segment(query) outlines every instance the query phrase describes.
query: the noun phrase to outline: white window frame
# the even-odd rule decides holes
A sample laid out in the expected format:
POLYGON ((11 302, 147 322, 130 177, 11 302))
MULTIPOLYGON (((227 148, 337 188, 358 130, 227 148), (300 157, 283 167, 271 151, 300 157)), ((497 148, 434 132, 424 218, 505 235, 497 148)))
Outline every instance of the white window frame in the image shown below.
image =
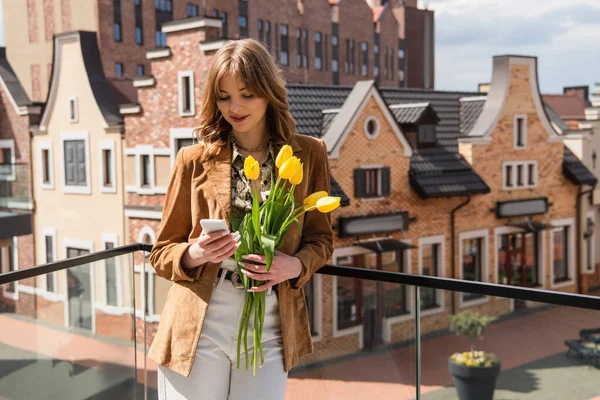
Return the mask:
MULTIPOLYGON (((489 229, 480 229, 478 230, 459 232, 458 255, 459 261, 458 265, 459 269, 459 279, 463 280, 463 244, 464 240, 479 238, 483 238, 482 259, 482 282, 486 283, 489 282, 489 229)), ((459 297, 459 308, 468 308, 477 305, 484 304, 489 302, 489 295, 478 299, 465 301, 463 299, 463 293, 458 293, 459 297)))
POLYGON ((195 89, 194 70, 188 70, 184 71, 178 71, 178 107, 179 115, 184 116, 195 116, 196 111, 195 108, 195 89), (185 77, 189 77, 189 83, 190 107, 190 111, 185 111, 183 107, 184 107, 183 86, 183 80, 185 77))
POLYGON ((117 193, 116 174, 116 148, 115 141, 109 140, 103 140, 99 142, 99 177, 100 175, 99 186, 100 192, 105 193, 117 193), (105 178, 104 150, 109 150, 111 157, 110 164, 111 172, 111 176, 110 176, 112 184, 109 186, 105 186, 104 182, 105 178))
POLYGON ((177 154, 177 139, 195 139, 193 134, 194 128, 170 128, 169 131, 170 155, 171 159, 171 168, 174 166, 177 154))
POLYGON ((502 167, 502 180, 503 190, 507 191, 523 189, 527 189, 536 188, 538 185, 538 164, 537 160, 530 160, 528 161, 513 161, 503 162, 502 167), (523 183, 525 184, 518 186, 517 174, 518 168, 520 165, 523 169, 524 177, 523 183), (511 179, 513 186, 506 186, 506 171, 508 166, 512 166, 511 179), (529 184, 529 168, 530 164, 534 166, 534 184, 532 185, 529 184))
POLYGON ((68 115, 67 114, 68 119, 68 123, 77 123, 79 122, 78 115, 78 100, 77 96, 69 96, 67 99, 68 111, 67 109, 68 115), (73 103, 73 105, 74 115, 71 115, 71 103, 73 103))
MULTIPOLYGON (((423 246, 438 244, 439 245, 438 252, 438 266, 437 277, 444 277, 445 265, 445 235, 436 235, 434 236, 423 237, 418 239, 418 261, 419 275, 423 275, 423 246)), ((436 289, 436 295, 439 300, 439 306, 434 308, 422 311, 419 313, 423 316, 440 313, 444 310, 445 303, 444 298, 444 291, 440 289, 436 289)), ((420 306, 421 305, 415 305, 415 307, 420 306)))
POLYGON ((322 319, 323 321, 322 306, 322 274, 313 274, 312 278, 313 280, 313 292, 314 314, 314 328, 318 333, 312 337, 313 342, 317 342, 323 340, 323 326, 322 319))
MULTIPOLYGON (((47 257, 46 244, 46 237, 52 237, 52 253, 54 262, 58 261, 57 240, 57 228, 46 227, 42 229, 42 241, 40 242, 44 244, 44 262, 48 263, 47 257)), ((47 282, 48 281, 44 280, 44 288, 47 293, 55 296, 59 294, 58 285, 58 279, 56 271, 49 273, 52 277, 53 282, 55 290, 53 292, 48 290, 47 282)), ((58 298, 54 300, 55 302, 58 298)))
POLYGON ((379 135, 381 131, 381 124, 379 120, 376 116, 371 115, 366 118, 363 125, 363 130, 367 138, 372 139, 376 139, 379 135), (369 133, 367 129, 368 125, 372 120, 375 124, 375 132, 372 134, 369 133))
POLYGON ((135 156, 135 167, 136 181, 135 185, 127 185, 125 188, 126 192, 135 193, 142 195, 166 194, 166 186, 156 186, 155 177, 155 156, 172 156, 172 150, 169 148, 155 148, 151 145, 137 145, 133 148, 127 148, 123 150, 124 157, 131 156, 135 156), (148 187, 141 187, 141 155, 150 155, 151 179, 151 185, 148 187))
MULTIPOLYGON (((94 242, 90 240, 74 239, 68 238, 62 238, 62 245, 63 259, 67 259, 67 248, 74 248, 88 251, 91 255, 94 251, 94 242)), ((91 286, 91 303, 92 327, 91 332, 96 334, 96 319, 95 286, 95 271, 94 267, 95 263, 89 263, 91 286)), ((64 326, 68 329, 70 317, 68 299, 68 286, 66 270, 62 271, 62 283, 65 291, 64 298, 64 317, 65 315, 64 326)))
POLYGON ((91 181, 90 160, 89 137, 89 132, 61 132, 60 137, 60 163, 62 183, 62 193, 81 194, 91 194, 91 181), (67 140, 83 140, 84 142, 85 153, 86 161, 85 159, 86 173, 86 186, 74 186, 66 184, 65 164, 64 143, 67 140))
POLYGON ((556 227, 550 231, 549 243, 550 261, 551 272, 550 279, 550 288, 555 289, 571 286, 575 284, 575 218, 564 218, 562 219, 557 219, 551 220, 551 225, 556 227), (565 227, 568 227, 568 247, 569 245, 568 254, 568 273, 570 278, 568 281, 557 283, 554 282, 554 262, 553 239, 554 232, 561 230, 565 227))
MULTIPOLYGON (((146 283, 145 274, 151 274, 148 278, 149 285, 148 290, 148 297, 153 299, 154 295, 154 285, 155 271, 149 263, 142 264, 136 264, 134 267, 134 271, 141 274, 140 278, 141 286, 140 288, 141 292, 142 305, 145 305, 147 302, 145 294, 145 281, 146 283)), ((145 315, 145 321, 150 322, 159 322, 161 316, 154 314, 154 303, 152 300, 148 305, 148 314, 144 314, 144 309, 136 309, 134 310, 136 318, 144 319, 144 315, 145 315)), ((137 239, 138 243, 143 243, 143 237, 147 234, 150 236, 152 243, 156 243, 156 234, 150 226, 146 225, 139 230, 137 239)))
MULTIPOLYGON (((0 288, 4 297, 17 301, 19 298, 19 282, 15 280, 14 285, 14 292, 9 292, 7 289, 8 285, 1 285, 0 288)), ((13 249, 13 270, 15 271, 19 270, 18 243, 18 237, 11 237, 11 245, 13 249)), ((8 266, 10 254, 9 248, 4 246, 0 248, 0 257, 2 257, 2 265, 4 270, 0 272, 5 273, 10 272, 6 269, 8 266)))
POLYGON ((40 188, 46 190, 52 190, 55 188, 54 183, 53 144, 51 140, 40 140, 38 143, 38 162, 40 166, 38 176, 40 188), (43 151, 48 151, 48 169, 49 183, 44 183, 44 164, 43 151))
POLYGON ((514 114, 513 127, 514 149, 519 150, 523 150, 527 148, 527 114, 514 114), (518 145, 517 126, 517 120, 522 118, 523 122, 523 131, 522 133, 523 137, 523 145, 521 146, 518 145))
MULTIPOLYGON (((117 306, 108 305, 107 294, 108 289, 106 285, 106 281, 107 277, 106 272, 106 260, 102 261, 101 275, 102 281, 102 300, 100 304, 96 304, 96 308, 102 311, 103 313, 111 315, 126 315, 128 310, 123 307, 123 286, 121 265, 120 261, 120 257, 115 257, 116 290, 117 298, 117 306)), ((113 244, 114 248, 118 247, 119 243, 118 236, 116 233, 104 233, 101 237, 101 249, 106 251, 108 242, 109 243, 113 244)))
POLYGON ((5 176, 8 181, 16 181, 16 166, 15 141, 12 139, 5 139, 0 141, 0 149, 4 149, 6 148, 10 149, 11 153, 11 158, 10 163, 11 173, 6 175, 5 176))

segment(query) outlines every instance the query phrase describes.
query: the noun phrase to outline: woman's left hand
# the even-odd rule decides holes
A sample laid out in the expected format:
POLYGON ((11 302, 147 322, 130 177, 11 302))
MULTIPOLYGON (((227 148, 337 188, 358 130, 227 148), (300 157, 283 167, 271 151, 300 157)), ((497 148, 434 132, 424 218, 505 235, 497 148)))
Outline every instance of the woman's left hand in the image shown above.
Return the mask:
MULTIPOLYGON (((299 259, 295 257, 287 255, 279 251, 275 252, 270 270, 266 272, 266 265, 257 265, 250 263, 243 263, 242 273, 255 280, 266 281, 263 285, 256 287, 256 286, 249 289, 250 292, 257 292, 264 291, 279 283, 299 276, 302 270, 302 265, 299 259)), ((252 254, 242 257, 245 259, 265 264, 265 257, 261 255, 252 254)))

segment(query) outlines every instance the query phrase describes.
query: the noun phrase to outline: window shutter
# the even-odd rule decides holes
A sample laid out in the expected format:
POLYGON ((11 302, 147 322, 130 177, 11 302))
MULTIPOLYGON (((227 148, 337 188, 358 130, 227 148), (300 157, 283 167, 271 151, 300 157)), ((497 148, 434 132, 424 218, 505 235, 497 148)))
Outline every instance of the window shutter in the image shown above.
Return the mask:
POLYGON ((359 168, 358 168, 354 170, 354 197, 357 198, 361 198, 365 196, 365 175, 363 170, 359 168))
POLYGON ((381 170, 382 178, 381 176, 382 188, 382 196, 389 196, 391 192, 390 170, 390 168, 388 167, 382 167, 381 170))
POLYGON ((76 150, 76 184, 84 186, 86 185, 86 175, 85 154, 85 150, 84 141, 77 141, 75 146, 76 150))
POLYGON ((65 173, 65 180, 67 185, 75 185, 76 182, 75 177, 75 150, 73 141, 64 141, 65 173))

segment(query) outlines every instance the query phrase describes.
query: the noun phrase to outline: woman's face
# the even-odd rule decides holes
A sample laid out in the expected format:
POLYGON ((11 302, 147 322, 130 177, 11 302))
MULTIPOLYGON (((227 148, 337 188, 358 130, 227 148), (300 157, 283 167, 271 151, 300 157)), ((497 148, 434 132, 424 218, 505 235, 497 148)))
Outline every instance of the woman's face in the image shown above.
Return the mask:
POLYGON ((241 81, 230 75, 223 77, 219 83, 219 93, 217 97, 217 105, 221 113, 228 123, 231 124, 234 133, 261 135, 267 134, 266 129, 266 113, 268 105, 268 101, 264 98, 255 97, 244 85, 241 81))

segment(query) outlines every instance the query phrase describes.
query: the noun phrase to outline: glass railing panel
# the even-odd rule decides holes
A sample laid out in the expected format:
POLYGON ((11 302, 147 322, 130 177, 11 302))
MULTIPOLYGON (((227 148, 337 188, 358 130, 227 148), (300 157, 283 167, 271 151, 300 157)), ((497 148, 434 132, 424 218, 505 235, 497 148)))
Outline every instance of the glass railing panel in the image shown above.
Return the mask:
POLYGON ((30 203, 32 198, 30 177, 31 173, 29 164, 4 164, 0 163, 0 207, 5 208, 12 208, 17 209, 19 208, 30 209, 30 203))
MULTIPOLYGON (((547 399, 589 400, 600 396, 600 311, 538 303, 521 300, 421 288, 421 335, 421 398, 427 400, 471 399, 485 400, 493 398, 510 400, 547 399), (449 361, 454 353, 470 352, 471 346, 478 352, 493 353, 500 362, 485 365, 486 358, 470 361, 471 366, 459 365, 449 361), (468 312, 474 312, 485 318, 495 318, 485 329, 481 338, 471 339, 467 336, 454 334, 452 327, 476 325, 483 319, 469 316, 468 312), (497 371, 495 390, 490 386, 497 371), (452 314, 458 319, 451 323, 452 314), (485 367, 476 367, 483 362, 485 367), (466 397, 469 392, 472 397, 466 397)), ((462 363, 467 363, 466 355, 461 355, 462 363)))
POLYGON ((285 399, 309 398, 314 399, 355 399, 378 398, 409 399, 415 397, 415 344, 414 289, 408 286, 375 281, 316 274, 304 288, 306 298, 310 324, 313 336, 314 353, 300 359, 299 364, 289 372, 285 399))
POLYGON ((136 346, 139 360, 144 358, 134 339, 136 331, 136 312, 132 254, 127 254, 1 285, 0 290, 0 399, 126 399, 143 398, 143 385, 141 364, 136 365, 136 346))

